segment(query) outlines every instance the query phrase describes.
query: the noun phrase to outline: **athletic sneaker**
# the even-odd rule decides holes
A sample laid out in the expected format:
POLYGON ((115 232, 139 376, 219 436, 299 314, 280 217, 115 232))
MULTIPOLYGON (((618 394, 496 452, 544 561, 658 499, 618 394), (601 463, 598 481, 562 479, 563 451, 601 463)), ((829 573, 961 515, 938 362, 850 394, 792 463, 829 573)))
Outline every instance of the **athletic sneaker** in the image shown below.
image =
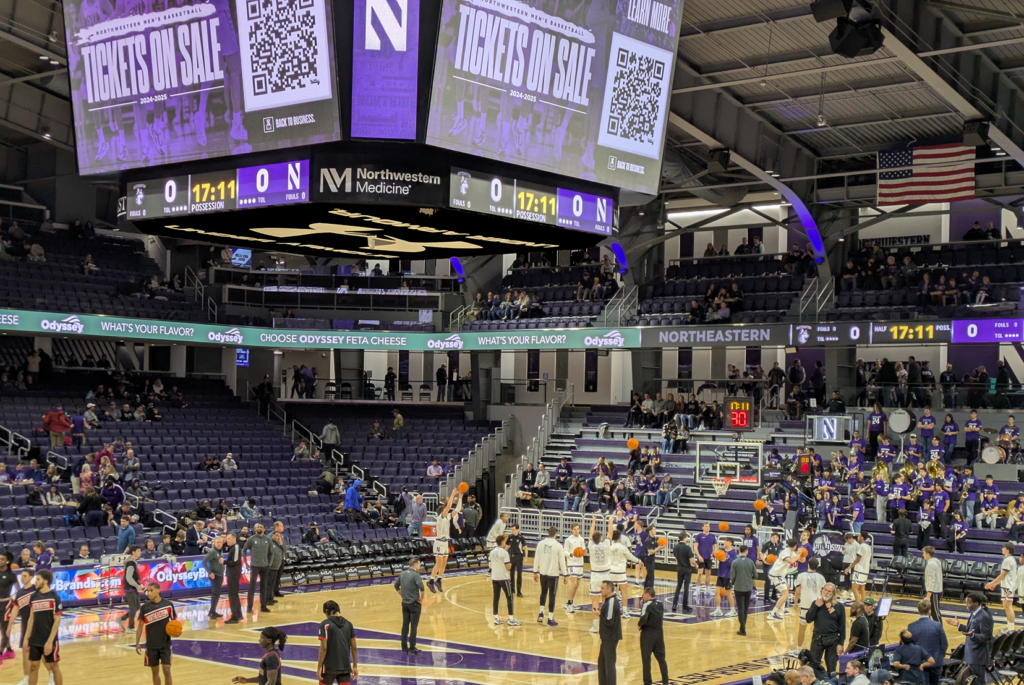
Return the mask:
POLYGON ((544 615, 543 611, 541 611, 538 616, 537 621, 539 623, 543 623, 544 621, 544 615))
POLYGON ((780 616, 779 616, 774 612, 769 612, 767 616, 767 620, 780 621, 785 620, 780 616))
POLYGON ((798 657, 801 651, 799 648, 795 648, 797 649, 789 650, 788 654, 795 657, 798 657))
POLYGON ((505 623, 500 618, 496 617, 495 616, 494 625, 502 625, 505 623))
POLYGON ((547 624, 550 627, 557 627, 558 623, 552 619, 548 619, 547 624))
MULTIPOLYGON (((599 633, 599 628, 597 625, 593 625, 590 629, 589 632, 594 633, 599 633)), ((27 685, 27 679, 26 681, 25 680, 26 684, 27 685)))
POLYGON ((730 609, 725 615, 725 617, 736 617, 738 614, 736 610, 734 609, 730 609))
POLYGON ((623 619, 627 619, 631 618, 631 614, 628 609, 624 604, 621 611, 621 615, 623 619))
POLYGON ((29 680, 27 675, 23 676, 22 680, 18 682, 18 684, 16 685, 28 685, 29 680))
POLYGON ((510 617, 506 623, 510 626, 521 626, 522 624, 521 622, 516 619, 510 617))
POLYGON ((566 604, 564 607, 565 611, 570 614, 575 613, 575 605, 571 604, 566 604))
POLYGON ((437 592, 437 586, 436 588, 434 579, 429 579, 427 582, 427 586, 433 594, 437 592))
POLYGON ((717 608, 709 615, 712 617, 721 617, 725 615, 723 611, 719 608, 717 608))
POLYGON ((443 578, 442 577, 438 577, 435 581, 436 586, 438 591, 442 591, 443 592, 442 582, 443 578))

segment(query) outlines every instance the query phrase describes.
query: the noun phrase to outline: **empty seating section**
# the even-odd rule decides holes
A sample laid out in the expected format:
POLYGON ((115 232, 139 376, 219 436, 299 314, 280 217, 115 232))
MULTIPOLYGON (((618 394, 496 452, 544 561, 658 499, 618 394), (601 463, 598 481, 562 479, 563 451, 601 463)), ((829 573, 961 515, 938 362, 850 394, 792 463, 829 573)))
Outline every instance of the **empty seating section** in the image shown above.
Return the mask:
MULTIPOLYGON (((101 428, 87 433, 86 447, 57 447, 54 451, 69 457, 94 452, 121 435, 131 442, 141 462, 141 481, 151 489, 155 504, 146 504, 147 510, 159 509, 172 512, 194 508, 198 499, 225 500, 229 506, 240 505, 245 498, 253 497, 266 516, 285 521, 291 542, 296 542, 311 519, 331 526, 345 518, 332 513, 335 503, 331 496, 308 494, 322 467, 314 462, 292 462, 292 447, 289 438, 234 397, 220 381, 192 379, 167 379, 167 386, 177 385, 185 396, 188 408, 163 408, 163 422, 120 422, 103 424, 101 428), (240 469, 232 473, 197 471, 196 467, 207 453, 223 458, 228 451, 232 453, 240 469)), ((20 485, 0 489, 1 542, 17 550, 38 538, 56 547, 59 558, 67 558, 86 539, 95 552, 112 550, 117 537, 112 528, 68 527, 63 517, 73 509, 58 507, 28 507, 25 500, 32 486, 20 485)), ((96 379, 96 374, 69 374, 58 379, 51 391, 10 391, 0 399, 0 425, 30 438, 44 456, 50 449, 48 437, 32 430, 42 428, 41 415, 60 402, 70 412, 85 408, 84 392, 96 379)), ((13 469, 17 457, 5 456, 9 471, 13 469)), ((232 530, 246 522, 233 521, 232 530)), ((60 489, 70 494, 70 486, 65 484, 60 489)))
MULTIPOLYGON (((764 275, 705 278, 697 276, 687 280, 668 281, 650 287, 650 296, 640 302, 639 315, 630 318, 629 325, 681 325, 686 323, 691 304, 695 299, 701 308, 706 307, 705 297, 710 291, 713 298, 721 288, 730 289, 735 282, 743 293, 742 305, 731 313, 730 323, 772 323, 781 320, 805 284, 804 276, 773 272, 764 275)), ((747 267, 754 266, 770 270, 779 262, 753 262, 747 260, 737 266, 747 267)))
POLYGON ((392 493, 399 492, 404 485, 411 491, 436 492, 438 488, 435 480, 426 476, 426 468, 435 458, 443 465, 453 458, 457 465, 491 430, 489 423, 465 420, 462 407, 400 407, 405 422, 404 435, 380 440, 368 438, 368 433, 375 419, 389 432, 392 425, 391 404, 330 406, 320 405, 289 405, 288 414, 319 435, 329 418, 338 426, 341 439, 339 450, 348 455, 352 463, 365 471, 368 479, 380 481, 392 493))
POLYGON ((92 239, 72 239, 64 231, 53 234, 40 233, 30 242, 37 242, 44 248, 46 262, 0 261, 0 307, 84 314, 97 314, 194 321, 206 321, 206 313, 182 293, 161 291, 168 301, 120 296, 116 290, 134 276, 139 285, 153 275, 160 275, 158 266, 143 250, 142 241, 99 237, 92 239), (88 253, 101 270, 94 275, 83 275, 82 263, 88 253))

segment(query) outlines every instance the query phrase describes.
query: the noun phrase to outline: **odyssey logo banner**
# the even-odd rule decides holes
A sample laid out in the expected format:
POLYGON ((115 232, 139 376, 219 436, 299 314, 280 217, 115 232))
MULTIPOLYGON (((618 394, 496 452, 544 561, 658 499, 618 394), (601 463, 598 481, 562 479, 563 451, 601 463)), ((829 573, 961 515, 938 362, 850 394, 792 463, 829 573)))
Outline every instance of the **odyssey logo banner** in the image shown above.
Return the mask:
POLYGON ((601 337, 593 336, 589 336, 584 339, 584 344, 588 347, 596 347, 600 348, 607 347, 616 347, 621 348, 625 346, 625 340, 622 335, 618 330, 614 330, 601 337))
POLYGON ((244 342, 244 338, 241 332, 238 328, 232 328, 227 331, 222 333, 214 331, 208 332, 208 339, 213 342, 228 344, 241 344, 244 342))
POLYGON ((351 134, 352 138, 367 138, 412 140, 416 138, 419 16, 419 0, 354 0, 351 134))
POLYGON ((465 344, 459 334, 454 334, 443 340, 428 340, 427 345, 429 349, 444 350, 462 350, 465 344))
POLYGON ((45 331, 80 334, 84 332, 84 327, 78 316, 72 315, 60 320, 44 319, 40 321, 40 328, 45 331))

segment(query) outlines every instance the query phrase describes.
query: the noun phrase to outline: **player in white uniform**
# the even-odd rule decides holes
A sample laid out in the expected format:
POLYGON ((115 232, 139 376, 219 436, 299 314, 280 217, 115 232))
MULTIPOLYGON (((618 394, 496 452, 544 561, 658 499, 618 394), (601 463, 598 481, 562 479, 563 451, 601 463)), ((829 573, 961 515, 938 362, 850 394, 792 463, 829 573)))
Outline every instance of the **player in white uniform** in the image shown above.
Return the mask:
POLYGON ((869 577, 872 554, 872 547, 866 540, 866 534, 862 532, 857 536, 858 546, 856 557, 853 563, 846 568, 846 573, 851 574, 851 583, 855 601, 863 602, 866 597, 866 585, 869 577))
POLYGON ((622 618, 628 619, 630 615, 627 607, 628 599, 628 590, 627 563, 639 563, 639 559, 634 556, 622 539, 622 532, 616 529, 610 533, 611 541, 609 548, 609 570, 608 579, 616 585, 616 590, 620 597, 622 618))
POLYGON ((610 540, 604 537, 600 531, 595 531, 598 515, 592 517, 588 547, 590 559, 590 585, 591 607, 594 617, 590 632, 595 633, 599 632, 599 622, 601 602, 601 588, 603 581, 608 580, 608 573, 610 569, 610 561, 609 554, 610 540))
POLYGON ((566 558, 568 575, 568 600, 565 608, 568 613, 575 613, 574 599, 584 573, 584 560, 583 556, 576 557, 575 552, 576 548, 586 550, 587 545, 586 541, 580 534, 580 526, 577 524, 572 526, 572 534, 565 540, 563 547, 566 558))
POLYGON ((435 564, 431 572, 431 576, 427 584, 431 591, 443 590, 442 583, 449 553, 451 527, 453 520, 457 518, 462 509, 462 497, 458 490, 454 488, 448 500, 444 507, 439 507, 436 525, 436 536, 433 543, 433 553, 435 557, 435 564), (457 507, 453 510, 452 503, 458 497, 457 507))
POLYGON ((796 603, 799 610, 797 645, 790 653, 796 657, 803 647, 807 624, 806 615, 809 608, 813 605, 815 601, 821 598, 821 591, 827 580, 818 572, 819 562, 818 558, 813 558, 808 561, 808 571, 797 574, 795 591, 796 603))
POLYGON ((564 549, 557 541, 557 528, 551 526, 548 530, 548 537, 537 544, 533 564, 535 581, 539 581, 541 586, 540 605, 540 612, 537 619, 541 624, 544 620, 544 612, 545 600, 548 604, 547 625, 551 627, 557 626, 553 616, 558 581, 561 576, 566 583, 568 579, 568 571, 564 549))
POLYGON ((779 598, 776 604, 767 616, 767 620, 783 620, 786 603, 789 597, 789 589, 786 577, 789 573, 799 562, 799 557, 796 551, 798 543, 795 539, 787 542, 787 548, 780 551, 768 574, 769 581, 779 594, 779 598))
POLYGON ((1014 598, 1017 585, 1018 567, 1014 554, 1015 548, 1014 543, 1006 542, 1002 548, 1003 559, 1000 566, 1000 574, 992 581, 985 585, 986 590, 994 590, 996 586, 1000 588, 1002 603, 1007 619, 1007 631, 1013 631, 1015 627, 1014 598))

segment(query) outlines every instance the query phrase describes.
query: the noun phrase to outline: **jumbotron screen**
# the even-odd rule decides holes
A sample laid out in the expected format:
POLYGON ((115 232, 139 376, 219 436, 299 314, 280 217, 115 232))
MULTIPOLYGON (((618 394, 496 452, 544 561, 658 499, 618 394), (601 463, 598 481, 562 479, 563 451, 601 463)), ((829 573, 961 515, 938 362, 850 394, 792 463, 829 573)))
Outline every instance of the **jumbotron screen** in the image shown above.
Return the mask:
POLYGON ((427 144, 655 195, 658 191, 671 85, 683 4, 681 0, 443 0, 426 138, 427 144))
POLYGON ((64 7, 70 83, 79 170, 83 175, 312 144, 337 140, 341 137, 330 0, 64 0, 64 7))

